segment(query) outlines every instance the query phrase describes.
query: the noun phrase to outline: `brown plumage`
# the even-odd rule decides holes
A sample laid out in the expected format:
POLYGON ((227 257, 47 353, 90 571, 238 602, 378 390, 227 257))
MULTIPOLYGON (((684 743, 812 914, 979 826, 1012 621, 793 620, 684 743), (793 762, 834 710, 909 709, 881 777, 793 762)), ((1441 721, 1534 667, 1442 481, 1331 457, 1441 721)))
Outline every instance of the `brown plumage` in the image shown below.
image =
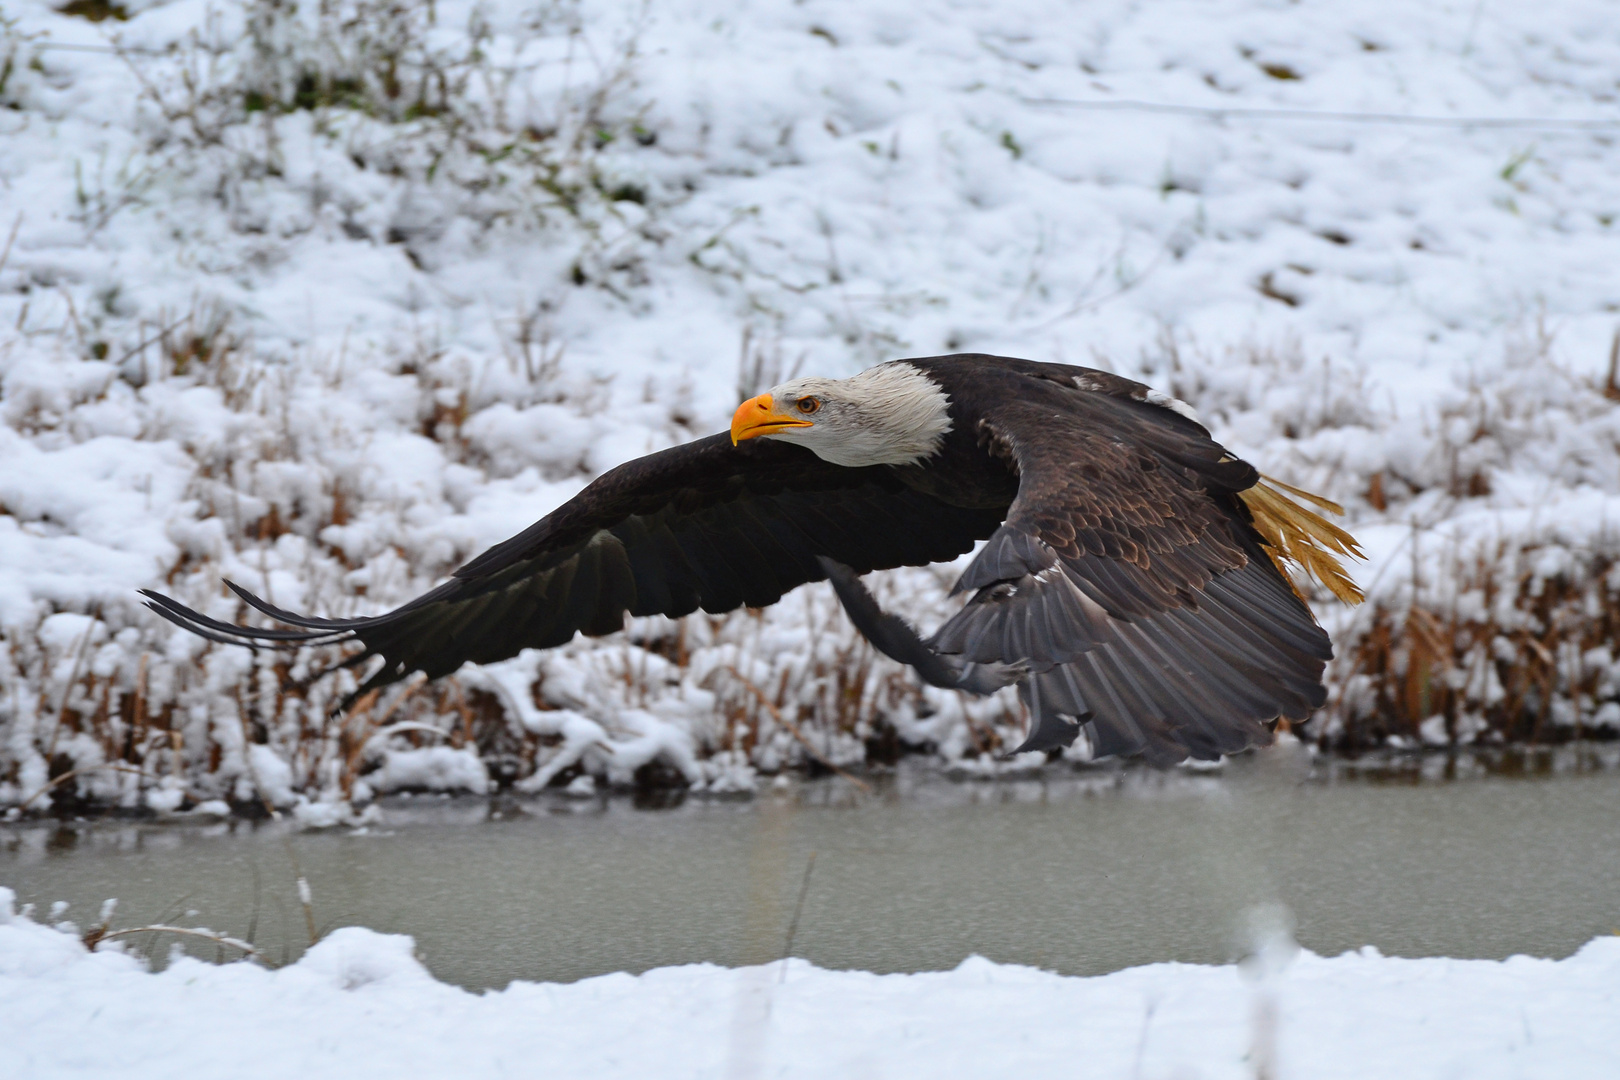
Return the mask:
POLYGON ((243 627, 212 620, 154 592, 145 594, 159 615, 216 641, 282 647, 356 640, 364 646, 346 664, 382 657, 360 693, 420 670, 430 676, 622 627, 625 616, 768 605, 799 584, 831 577, 853 620, 880 650, 914 666, 927 681, 984 694, 1015 681, 1032 717, 1026 751, 1066 746, 1084 726, 1098 754, 1144 753, 1154 763, 1218 756, 1268 741, 1270 720, 1306 718, 1325 698, 1319 678, 1332 648, 1283 570, 1292 561, 1342 597, 1359 596, 1333 556, 1359 553, 1351 537, 1283 495, 1283 490, 1330 509, 1327 501, 1270 481, 1220 447, 1183 407, 1130 380, 1083 368, 967 354, 896 362, 845 380, 796 379, 740 406, 731 431, 640 459, 610 471, 535 525, 466 564, 441 586, 394 611, 368 618, 328 621, 281 611, 232 585, 244 602, 295 630, 243 627), (878 609, 857 579, 870 570, 951 559, 986 541, 955 587, 970 599, 929 641, 878 609))

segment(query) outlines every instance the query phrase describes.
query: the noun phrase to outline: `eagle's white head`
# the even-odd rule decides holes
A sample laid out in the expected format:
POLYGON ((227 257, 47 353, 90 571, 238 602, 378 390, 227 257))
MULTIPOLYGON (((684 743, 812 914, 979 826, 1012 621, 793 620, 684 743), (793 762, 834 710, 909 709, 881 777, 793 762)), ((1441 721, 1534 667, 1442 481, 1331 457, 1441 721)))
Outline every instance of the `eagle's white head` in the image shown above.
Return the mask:
POLYGON ((733 444, 755 437, 766 437, 805 446, 825 461, 847 467, 913 464, 935 454, 951 426, 947 393, 920 370, 902 361, 893 361, 841 380, 810 376, 785 382, 743 403, 735 413, 731 428, 733 444))

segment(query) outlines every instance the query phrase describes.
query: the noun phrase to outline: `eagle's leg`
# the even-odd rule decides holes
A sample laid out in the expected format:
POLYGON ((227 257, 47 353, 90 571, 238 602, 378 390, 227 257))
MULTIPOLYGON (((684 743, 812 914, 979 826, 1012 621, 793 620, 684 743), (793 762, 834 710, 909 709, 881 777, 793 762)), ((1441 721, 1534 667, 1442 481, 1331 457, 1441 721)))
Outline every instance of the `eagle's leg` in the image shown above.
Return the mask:
POLYGON ((951 655, 938 652, 921 639, 916 630, 901 617, 884 612, 853 569, 826 557, 818 557, 819 561, 850 619, 863 636, 881 653, 913 668, 924 681, 937 687, 961 690, 981 696, 987 696, 1024 678, 1028 671, 1021 665, 969 663, 951 655))

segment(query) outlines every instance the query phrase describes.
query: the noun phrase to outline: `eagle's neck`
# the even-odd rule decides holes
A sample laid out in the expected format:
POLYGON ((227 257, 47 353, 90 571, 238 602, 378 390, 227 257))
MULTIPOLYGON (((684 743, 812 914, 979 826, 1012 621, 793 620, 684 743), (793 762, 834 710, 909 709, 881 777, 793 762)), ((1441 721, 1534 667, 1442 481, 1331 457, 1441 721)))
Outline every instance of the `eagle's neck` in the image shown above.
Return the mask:
POLYGON ((837 442, 824 445, 808 443, 817 455, 832 463, 849 467, 917 464, 937 454, 952 425, 949 412, 950 400, 943 388, 917 368, 900 360, 872 368, 840 382, 849 399, 860 403, 859 417, 839 434, 837 442))

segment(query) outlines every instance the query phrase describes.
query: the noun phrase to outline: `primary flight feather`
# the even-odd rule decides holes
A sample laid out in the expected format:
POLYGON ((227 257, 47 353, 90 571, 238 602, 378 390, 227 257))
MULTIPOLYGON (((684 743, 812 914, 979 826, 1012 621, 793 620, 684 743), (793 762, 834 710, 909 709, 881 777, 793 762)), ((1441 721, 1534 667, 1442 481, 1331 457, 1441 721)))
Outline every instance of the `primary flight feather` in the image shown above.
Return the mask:
POLYGON ((355 696, 421 671, 431 678, 572 639, 620 631, 626 617, 767 606, 800 584, 830 578, 852 619, 873 644, 932 683, 984 694, 1016 682, 1031 719, 1022 751, 1069 745, 1084 728, 1097 755, 1141 753, 1156 764, 1216 757, 1269 741, 1276 718, 1305 719, 1326 700, 1321 676, 1332 647, 1284 571, 1298 564, 1346 600, 1360 599, 1335 554, 1360 555, 1352 538, 1282 492, 1330 507, 1324 500, 1263 478, 1211 439, 1186 406, 1130 380, 1092 369, 979 355, 893 361, 843 380, 802 377, 741 404, 730 430, 613 468, 535 525, 463 565, 448 581, 396 610, 372 617, 328 621, 283 611, 231 584, 243 601, 293 630, 237 626, 213 619, 147 590, 151 609, 188 630, 227 644, 284 647, 357 641, 364 647, 344 664, 382 658, 355 696), (969 599, 929 640, 879 608, 857 579, 868 571, 954 559, 986 541, 956 585, 969 599))

